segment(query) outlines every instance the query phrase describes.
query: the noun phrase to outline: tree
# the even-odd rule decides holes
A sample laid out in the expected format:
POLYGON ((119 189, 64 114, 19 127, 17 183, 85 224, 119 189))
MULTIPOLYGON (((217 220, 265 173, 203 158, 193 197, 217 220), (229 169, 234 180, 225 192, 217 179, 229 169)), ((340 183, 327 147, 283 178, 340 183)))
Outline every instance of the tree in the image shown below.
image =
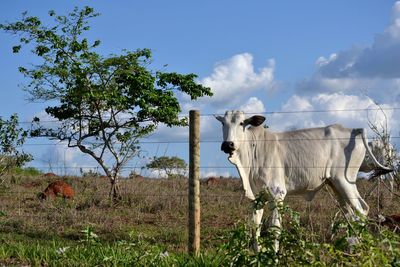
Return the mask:
POLYGON ((159 171, 164 171, 168 178, 170 178, 177 174, 179 175, 183 175, 185 174, 187 170, 187 166, 186 162, 182 159, 176 156, 172 157, 163 156, 161 157, 154 157, 154 158, 151 162, 146 165, 147 168, 154 169, 159 171))
POLYGON ((170 127, 187 125, 187 119, 178 117, 181 110, 179 102, 175 93, 179 92, 189 95, 192 101, 199 97, 212 95, 211 89, 195 83, 196 74, 181 74, 150 70, 152 54, 149 49, 138 49, 134 51, 123 51, 121 55, 102 56, 95 51, 100 44, 99 39, 92 42, 82 36, 89 30, 89 19, 99 16, 91 7, 76 8, 66 16, 60 16, 50 10, 49 15, 55 19, 55 26, 45 26, 38 17, 28 16, 24 13, 21 21, 0 25, 0 29, 20 37, 19 44, 12 48, 14 53, 18 53, 23 45, 31 44, 33 54, 39 57, 41 63, 29 68, 20 67, 19 71, 31 80, 24 88, 29 93, 31 101, 47 101, 53 104, 44 110, 51 116, 59 121, 58 127, 45 127, 37 117, 34 121, 37 125, 32 135, 64 141, 71 147, 76 147, 82 152, 94 158, 109 178, 111 184, 110 197, 114 199, 119 196, 118 180, 122 167, 131 159, 140 153, 139 139, 155 131, 160 122, 170 127), (113 159, 111 163, 105 161, 106 154, 113 159))
MULTIPOLYGON (((371 100, 374 104, 375 108, 370 110, 375 111, 372 117, 367 111, 368 126, 375 135, 374 139, 369 144, 373 154, 381 164, 393 168, 396 172, 396 166, 399 160, 399 156, 394 146, 390 141, 391 140, 388 117, 383 106, 371 98, 371 100)), ((375 184, 368 194, 369 195, 371 194, 376 190, 377 201, 378 205, 378 213, 382 207, 383 208, 385 200, 383 191, 381 189, 381 185, 385 186, 389 190, 390 194, 389 202, 393 196, 393 183, 396 183, 398 189, 400 184, 397 176, 390 172, 384 175, 380 175, 371 181, 375 184), (385 184, 389 182, 389 186, 385 184)), ((375 166, 371 164, 371 160, 369 155, 366 154, 362 167, 368 166, 368 163, 372 171, 375 166)))
MULTIPOLYGON (((28 161, 32 160, 31 155, 24 152, 19 149, 23 144, 28 135, 28 132, 22 128, 19 127, 19 122, 17 114, 12 114, 8 120, 4 120, 0 116, 0 177, 9 171, 22 166, 28 161)), ((1 183, 5 181, 1 178, 1 183)))

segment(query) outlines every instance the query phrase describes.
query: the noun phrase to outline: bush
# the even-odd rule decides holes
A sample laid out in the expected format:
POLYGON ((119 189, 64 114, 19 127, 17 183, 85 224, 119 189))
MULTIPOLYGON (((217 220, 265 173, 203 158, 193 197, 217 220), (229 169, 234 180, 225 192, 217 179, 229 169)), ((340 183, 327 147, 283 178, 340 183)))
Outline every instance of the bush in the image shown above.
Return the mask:
POLYGON ((4 120, 0 116, 0 184, 2 184, 6 181, 5 174, 7 174, 14 170, 15 168, 23 166, 27 162, 32 161, 32 156, 22 151, 21 147, 24 143, 28 135, 27 131, 19 127, 19 122, 17 114, 11 115, 9 120, 4 120))
POLYGON ((26 167, 24 168, 20 167, 16 167, 13 172, 17 175, 24 176, 38 176, 42 174, 42 171, 39 170, 34 167, 26 167))
POLYGON ((333 265, 340 266, 384 266, 388 265, 393 266, 400 266, 400 237, 397 235, 373 223, 361 220, 353 222, 350 222, 345 219, 335 221, 332 225, 332 239, 330 243, 313 241, 313 239, 309 232, 301 225, 298 214, 286 206, 280 206, 280 210, 284 224, 279 237, 279 250, 276 254, 273 248, 275 237, 273 230, 269 229, 264 236, 259 237, 259 243, 262 248, 259 252, 255 252, 250 248, 253 242, 252 235, 254 231, 251 226, 242 223, 238 224, 237 228, 228 234, 228 242, 222 247, 220 251, 224 256, 224 261, 223 265, 236 266, 303 266, 307 265, 316 266, 329 266, 333 265))

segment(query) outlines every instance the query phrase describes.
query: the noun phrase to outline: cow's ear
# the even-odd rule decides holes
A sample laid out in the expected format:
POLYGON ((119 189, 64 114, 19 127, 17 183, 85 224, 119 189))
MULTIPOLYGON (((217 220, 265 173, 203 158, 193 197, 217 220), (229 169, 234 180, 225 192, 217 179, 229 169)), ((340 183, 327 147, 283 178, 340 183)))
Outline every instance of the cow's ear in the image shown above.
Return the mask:
POLYGON ((255 115, 245 120, 244 123, 245 126, 250 125, 254 126, 255 127, 262 125, 266 118, 262 116, 258 115, 255 115))

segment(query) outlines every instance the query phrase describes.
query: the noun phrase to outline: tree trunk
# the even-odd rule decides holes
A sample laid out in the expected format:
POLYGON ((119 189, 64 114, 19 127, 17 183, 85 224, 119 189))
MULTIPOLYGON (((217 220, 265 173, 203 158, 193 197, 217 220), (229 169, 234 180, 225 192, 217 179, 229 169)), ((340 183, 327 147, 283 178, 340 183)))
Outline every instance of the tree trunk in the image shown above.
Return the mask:
POLYGON ((118 177, 110 178, 111 186, 109 194, 110 199, 113 204, 114 204, 121 199, 120 190, 119 184, 118 177))

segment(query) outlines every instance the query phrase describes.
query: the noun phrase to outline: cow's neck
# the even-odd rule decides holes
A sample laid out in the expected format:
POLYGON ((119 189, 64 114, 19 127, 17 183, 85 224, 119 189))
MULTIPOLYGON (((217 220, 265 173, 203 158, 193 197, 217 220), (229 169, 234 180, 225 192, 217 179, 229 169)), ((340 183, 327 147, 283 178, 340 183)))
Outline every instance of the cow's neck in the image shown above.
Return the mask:
POLYGON ((242 180, 244 191, 245 189, 245 196, 253 200, 255 199, 255 197, 252 188, 251 190, 250 180, 251 164, 255 156, 256 148, 254 133, 250 131, 246 131, 245 140, 240 146, 240 150, 236 153, 229 157, 229 161, 236 166, 237 169, 242 180))
POLYGON ((237 165, 241 165, 249 162, 249 160, 254 156, 255 148, 256 150, 255 144, 254 135, 251 131, 246 131, 245 134, 243 142, 241 141, 240 147, 239 150, 229 157, 229 160, 232 164, 237 165))

